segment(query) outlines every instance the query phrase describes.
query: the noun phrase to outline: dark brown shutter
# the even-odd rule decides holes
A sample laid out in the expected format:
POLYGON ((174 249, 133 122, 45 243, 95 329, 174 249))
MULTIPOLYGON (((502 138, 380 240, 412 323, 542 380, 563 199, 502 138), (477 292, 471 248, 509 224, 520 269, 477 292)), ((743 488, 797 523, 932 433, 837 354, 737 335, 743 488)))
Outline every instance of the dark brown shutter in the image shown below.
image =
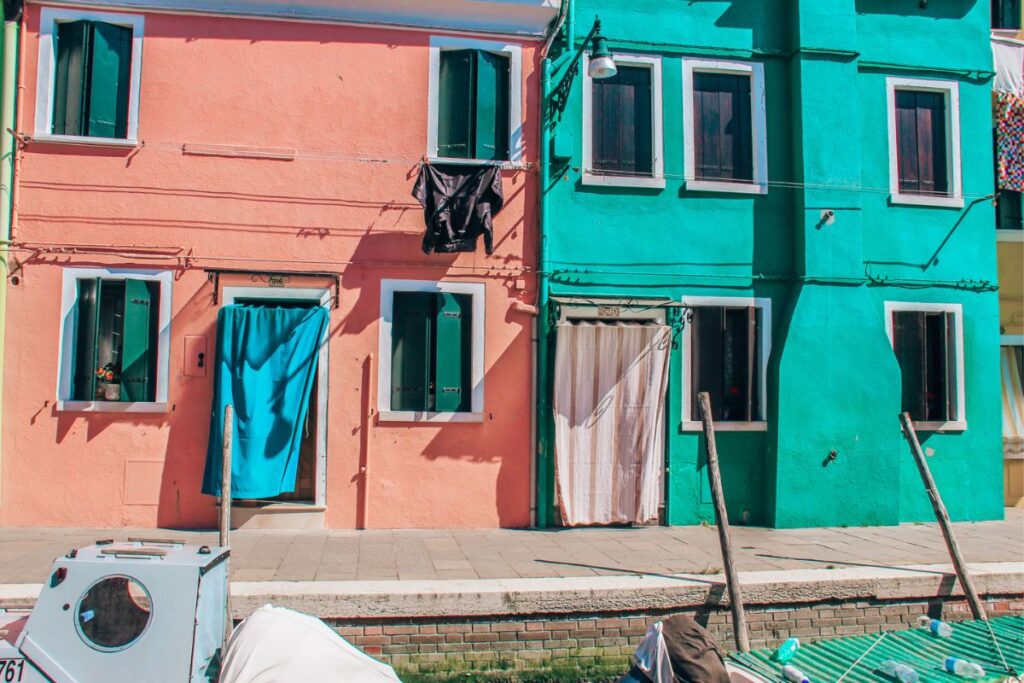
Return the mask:
POLYGON ((694 371, 692 403, 694 420, 700 420, 701 416, 697 400, 697 394, 705 391, 710 394, 712 405, 712 415, 715 420, 725 419, 724 393, 725 329, 725 309, 721 307, 699 307, 694 309, 693 330, 691 340, 697 352, 694 358, 692 371, 694 371))
POLYGON ((948 179, 946 135, 946 116, 945 95, 941 93, 896 90, 896 122, 898 179, 900 192, 911 194, 948 194, 948 179))
POLYGON ((695 175, 696 179, 723 180, 750 182, 753 178, 753 146, 751 92, 751 79, 747 75, 694 73, 694 158, 695 175))
POLYGON ((951 313, 944 313, 945 353, 944 363, 945 367, 946 421, 956 420, 959 412, 958 399, 958 377, 957 372, 958 362, 956 340, 955 315, 951 313))
POLYGON ((647 68, 621 66, 615 77, 592 81, 592 170, 612 175, 651 175, 653 170, 652 141, 652 103, 651 70, 647 68))
POLYGON ((906 311, 893 312, 894 348, 901 371, 901 410, 909 413, 915 421, 927 420, 925 372, 926 358, 925 331, 925 314, 920 312, 906 311))

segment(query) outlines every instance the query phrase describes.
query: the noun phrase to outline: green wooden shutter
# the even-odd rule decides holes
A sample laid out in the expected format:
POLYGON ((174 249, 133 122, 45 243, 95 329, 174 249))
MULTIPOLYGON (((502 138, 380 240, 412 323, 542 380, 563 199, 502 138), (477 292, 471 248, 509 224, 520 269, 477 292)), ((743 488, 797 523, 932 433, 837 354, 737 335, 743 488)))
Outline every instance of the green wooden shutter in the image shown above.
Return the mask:
POLYGON ((99 296, 101 284, 100 279, 80 279, 77 284, 77 296, 73 313, 75 322, 73 379, 72 400, 92 401, 95 397, 95 389, 97 349, 97 334, 99 315, 99 296))
POLYGON ((440 67, 438 113, 438 155, 442 157, 457 158, 471 158, 474 151, 471 144, 473 121, 473 86, 475 65, 474 50, 446 50, 440 52, 440 67))
POLYGON ((471 408, 472 314, 472 299, 471 295, 442 293, 438 297, 436 332, 435 375, 435 410, 439 412, 469 412, 471 408))
POLYGON ((156 301, 151 295, 146 281, 129 279, 125 281, 124 296, 124 327, 122 339, 121 401, 152 401, 154 397, 154 383, 152 375, 153 362, 152 354, 156 351, 151 342, 151 327, 154 321, 156 301))
POLYGON ((397 411, 415 411, 420 412, 428 410, 430 371, 429 358, 432 352, 432 332, 435 303, 433 293, 399 292, 394 294, 392 321, 391 409, 397 411))
POLYGON ((87 117, 87 102, 86 91, 91 38, 92 34, 92 22, 84 21, 57 23, 56 65, 52 133, 60 135, 85 135, 84 125, 87 117))
POLYGON ((482 51, 477 51, 475 94, 476 109, 475 116, 475 150, 474 155, 476 159, 501 161, 509 159, 509 102, 510 66, 509 59, 505 56, 482 51))
POLYGON ((132 40, 132 28, 97 22, 94 26, 91 63, 89 102, 88 135, 96 137, 127 138, 127 128, 132 40))

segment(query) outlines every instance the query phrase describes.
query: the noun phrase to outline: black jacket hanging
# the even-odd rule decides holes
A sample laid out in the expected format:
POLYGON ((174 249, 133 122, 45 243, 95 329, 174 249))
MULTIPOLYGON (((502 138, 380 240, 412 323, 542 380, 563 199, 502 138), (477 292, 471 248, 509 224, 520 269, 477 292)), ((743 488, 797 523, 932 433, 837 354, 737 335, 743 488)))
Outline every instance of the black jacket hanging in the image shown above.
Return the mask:
POLYGON ((440 252, 446 253, 475 251, 478 236, 483 235, 486 254, 493 254, 493 219, 502 209, 504 202, 500 168, 490 165, 484 166, 449 164, 423 164, 412 193, 424 208, 426 228, 422 246, 424 253, 440 252))

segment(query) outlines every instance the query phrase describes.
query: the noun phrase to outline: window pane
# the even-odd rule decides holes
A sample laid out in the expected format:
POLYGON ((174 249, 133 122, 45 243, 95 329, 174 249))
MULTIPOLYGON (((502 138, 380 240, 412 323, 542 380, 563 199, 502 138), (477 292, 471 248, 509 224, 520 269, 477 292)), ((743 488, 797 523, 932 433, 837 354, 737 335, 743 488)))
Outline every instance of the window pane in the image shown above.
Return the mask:
POLYGON ((700 420, 701 416, 696 394, 707 391, 711 398, 713 418, 717 421, 745 422, 761 419, 760 406, 757 397, 760 387, 758 358, 760 352, 758 331, 760 323, 760 312, 753 308, 702 307, 693 309, 691 341, 692 379, 691 420, 700 420))
POLYGON ((948 194, 948 182, 945 97, 944 93, 896 90, 896 120, 898 180, 900 192, 914 194, 948 194))
POLYGON ((438 154, 443 157, 458 158, 471 158, 473 154, 472 136, 473 122, 473 98, 475 59, 473 50, 445 50, 440 52, 438 131, 438 154))
POLYGON ((695 178, 700 179, 715 179, 748 182, 753 180, 753 167, 751 93, 751 77, 742 75, 696 72, 694 76, 694 134, 695 178))
POLYGON ((925 322, 923 313, 902 311, 893 313, 894 347, 901 372, 901 412, 908 412, 915 421, 927 420, 925 396, 925 322))
POLYGON ((1022 193, 1001 189, 998 200, 997 217, 997 229, 1006 229, 1019 230, 1024 229, 1024 211, 1022 211, 1022 193))
POLYGON ((95 399, 96 371, 96 335, 99 309, 98 300, 100 285, 99 279, 83 279, 78 281, 78 294, 76 302, 75 318, 76 332, 75 338, 73 390, 72 400, 90 401, 95 399))
POLYGON ((430 293, 396 292, 393 301, 392 330, 392 364, 391 409, 398 411, 428 411, 428 389, 430 368, 431 342, 436 297, 430 293))
POLYGON ((87 108, 86 93, 89 48, 92 32, 92 23, 85 21, 57 23, 56 30, 57 48, 56 46, 57 60, 55 72, 54 107, 52 133, 60 135, 86 135, 87 108))
POLYGON ((957 411, 956 396, 956 352, 953 314, 901 311, 893 314, 894 330, 894 345, 902 376, 902 410, 909 413, 914 421, 937 421, 942 422, 956 418, 957 411))
POLYGON ((947 387, 947 355, 945 314, 926 314, 926 340, 925 361, 926 385, 925 389, 926 415, 925 420, 944 421, 948 419, 947 408, 948 404, 947 387))
POLYGON ((1003 29, 1021 29, 1021 5, 1020 0, 992 0, 992 28, 1003 29))
POLYGON ((592 80, 592 170, 610 175, 640 175, 649 176, 653 174, 651 68, 633 67, 622 65, 613 78, 592 80))

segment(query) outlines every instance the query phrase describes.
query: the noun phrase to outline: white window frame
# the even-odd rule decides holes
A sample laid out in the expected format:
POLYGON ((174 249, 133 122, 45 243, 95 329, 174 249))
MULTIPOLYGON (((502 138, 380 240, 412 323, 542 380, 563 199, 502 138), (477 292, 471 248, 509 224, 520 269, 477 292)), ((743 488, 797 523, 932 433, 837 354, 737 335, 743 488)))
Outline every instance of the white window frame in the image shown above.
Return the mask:
MULTIPOLYGON (((314 506, 326 507, 327 441, 330 366, 329 351, 330 327, 324 331, 320 346, 317 371, 316 464, 314 482, 314 506)), ((333 301, 332 290, 328 288, 227 286, 222 287, 222 305, 234 305, 237 300, 286 301, 318 301, 320 306, 330 312, 333 301)), ((287 501, 287 505, 304 505, 293 501, 287 501)))
POLYGON ((582 153, 583 161, 582 184, 593 186, 649 188, 660 189, 665 188, 663 137, 663 112, 662 61, 660 57, 615 53, 616 65, 647 68, 651 70, 652 150, 652 176, 625 176, 603 175, 593 170, 593 99, 592 94, 593 80, 589 74, 590 53, 585 54, 581 68, 584 75, 583 84, 583 149, 582 153))
POLYGON ((521 164, 525 147, 522 117, 522 47, 518 44, 445 36, 431 36, 429 50, 427 155, 430 160, 438 163, 510 166, 521 164), (442 51, 472 49, 504 55, 509 58, 510 69, 509 118, 509 159, 504 161, 440 157, 438 151, 438 137, 440 82, 440 55, 442 51))
POLYGON ((145 413, 167 413, 169 377, 171 332, 173 273, 169 271, 91 268, 65 268, 63 272, 61 318, 61 325, 59 341, 59 361, 57 391, 57 410, 72 412, 145 413), (74 311, 78 296, 77 280, 95 278, 123 281, 129 279, 159 282, 160 297, 157 325, 158 329, 155 400, 151 402, 136 402, 72 400, 74 353, 77 336, 74 311))
POLYGON ((895 205, 902 205, 962 208, 964 204, 962 184, 959 85, 957 81, 894 77, 886 78, 890 191, 890 202, 895 205), (936 196, 901 193, 899 187, 896 105, 896 90, 940 93, 945 96, 946 121, 947 186, 949 190, 948 196, 936 196))
POLYGON ((107 146, 120 146, 133 147, 138 145, 138 125, 144 27, 144 16, 47 7, 41 10, 35 121, 34 141, 107 146), (100 22, 132 28, 133 33, 126 138, 107 138, 87 136, 56 135, 52 133, 54 96, 56 80, 56 48, 55 32, 56 24, 80 20, 100 22))
POLYGON ((482 283, 468 283, 413 280, 386 279, 381 281, 381 308, 377 397, 378 419, 382 422, 427 422, 431 423, 458 422, 478 423, 483 421, 484 410, 485 338, 485 304, 486 286, 482 283), (470 295, 472 299, 472 340, 471 377, 472 387, 470 412, 394 411, 391 406, 392 356, 392 332, 394 294, 401 292, 442 293, 470 295))
MULTIPOLYGON (((759 419, 750 422, 736 421, 715 421, 715 431, 763 432, 768 430, 767 371, 772 348, 772 302, 770 298, 752 297, 686 296, 681 300, 686 307, 730 307, 755 308, 761 311, 761 322, 759 340, 759 356, 757 366, 759 373, 759 396, 760 410, 759 419)), ((682 385, 682 431, 703 431, 702 421, 691 419, 692 411, 692 393, 694 377, 692 352, 693 346, 693 324, 685 324, 683 332, 682 370, 684 374, 682 385)))
POLYGON ((684 58, 682 62, 683 96, 684 162, 685 187, 687 191, 696 191, 764 195, 768 193, 768 160, 764 64, 757 62, 729 61, 684 58), (701 179, 696 179, 695 141, 694 73, 713 73, 748 76, 751 80, 752 171, 753 177, 751 183, 701 179))
POLYGON ((943 432, 965 431, 967 427, 966 415, 964 342, 963 327, 963 313, 961 304, 930 303, 899 301, 884 301, 886 332, 895 355, 894 329, 893 314, 899 312, 954 313, 955 339, 957 359, 956 375, 957 387, 957 419, 946 421, 926 421, 913 423, 917 430, 943 432))

